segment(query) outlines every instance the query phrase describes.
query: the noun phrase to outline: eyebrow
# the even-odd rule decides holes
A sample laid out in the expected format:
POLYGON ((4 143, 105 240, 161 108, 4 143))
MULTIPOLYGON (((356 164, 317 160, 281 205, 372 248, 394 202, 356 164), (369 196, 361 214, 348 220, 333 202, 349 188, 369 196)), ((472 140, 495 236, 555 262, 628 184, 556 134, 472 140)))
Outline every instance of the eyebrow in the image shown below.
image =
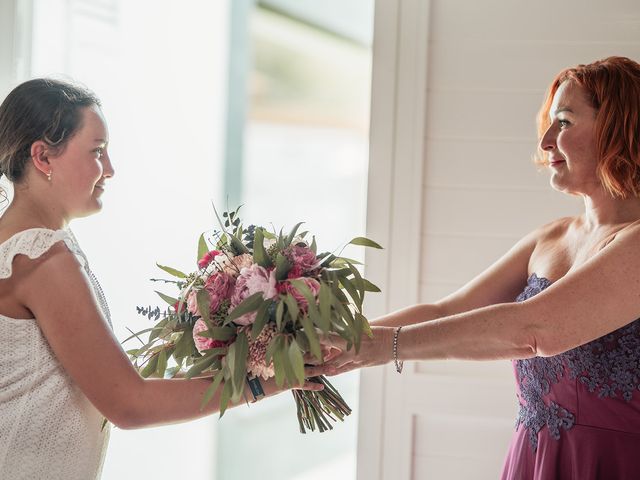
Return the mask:
POLYGON ((108 144, 108 141, 104 139, 100 139, 102 138, 98 139, 93 140, 98 143, 105 144, 105 145, 108 144))
POLYGON ((574 111, 570 108, 567 106, 561 106, 561 107, 553 112, 554 115, 557 115, 558 113, 565 112, 574 113, 574 111))

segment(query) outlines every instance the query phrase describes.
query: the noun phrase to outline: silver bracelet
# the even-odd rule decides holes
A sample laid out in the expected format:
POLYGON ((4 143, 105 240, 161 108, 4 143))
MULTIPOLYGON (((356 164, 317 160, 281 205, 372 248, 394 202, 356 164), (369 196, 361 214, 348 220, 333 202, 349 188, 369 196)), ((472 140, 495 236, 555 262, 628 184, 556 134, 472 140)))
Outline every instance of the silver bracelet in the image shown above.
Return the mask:
POLYGON ((403 361, 398 359, 398 340, 399 334, 402 328, 402 325, 394 330, 393 345, 393 356, 396 369, 397 373, 401 373, 403 368, 403 361))

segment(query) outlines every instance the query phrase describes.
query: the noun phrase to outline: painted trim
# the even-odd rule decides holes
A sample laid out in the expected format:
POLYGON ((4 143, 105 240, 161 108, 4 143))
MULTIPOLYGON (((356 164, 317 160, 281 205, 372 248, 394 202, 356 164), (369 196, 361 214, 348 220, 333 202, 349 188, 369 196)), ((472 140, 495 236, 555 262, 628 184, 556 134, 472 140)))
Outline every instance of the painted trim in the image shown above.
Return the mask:
MULTIPOLYGON (((369 297, 367 311, 369 318, 415 303, 419 300, 423 188, 428 52, 430 0, 377 0, 375 6, 370 143, 367 220, 367 234, 385 247, 384 252, 371 251, 366 254, 367 276, 382 288, 383 293, 369 297), (407 254, 412 248, 416 254, 407 254)), ((394 480, 411 478, 412 450, 411 417, 404 414, 405 381, 390 367, 362 371, 360 386, 360 406, 357 476, 359 480, 394 480)))

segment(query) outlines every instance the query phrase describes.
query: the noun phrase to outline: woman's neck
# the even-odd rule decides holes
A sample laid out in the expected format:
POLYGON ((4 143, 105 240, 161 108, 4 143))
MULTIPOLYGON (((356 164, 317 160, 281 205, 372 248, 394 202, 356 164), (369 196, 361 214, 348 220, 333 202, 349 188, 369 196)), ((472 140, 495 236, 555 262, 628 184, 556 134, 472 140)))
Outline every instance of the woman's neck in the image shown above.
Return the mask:
POLYGON ((11 203, 1 217, 1 223, 5 226, 10 225, 19 230, 40 227, 55 230, 66 228, 68 222, 62 212, 57 211, 56 206, 36 199, 26 193, 16 189, 14 197, 11 203))

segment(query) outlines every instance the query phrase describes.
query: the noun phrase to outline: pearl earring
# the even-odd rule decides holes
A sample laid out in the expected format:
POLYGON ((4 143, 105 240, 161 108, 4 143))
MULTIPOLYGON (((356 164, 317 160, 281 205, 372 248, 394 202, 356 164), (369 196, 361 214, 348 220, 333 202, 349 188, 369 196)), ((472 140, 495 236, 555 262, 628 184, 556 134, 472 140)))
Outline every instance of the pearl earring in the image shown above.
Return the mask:
POLYGON ((49 171, 46 175, 49 182, 51 181, 52 177, 52 171, 49 171))

